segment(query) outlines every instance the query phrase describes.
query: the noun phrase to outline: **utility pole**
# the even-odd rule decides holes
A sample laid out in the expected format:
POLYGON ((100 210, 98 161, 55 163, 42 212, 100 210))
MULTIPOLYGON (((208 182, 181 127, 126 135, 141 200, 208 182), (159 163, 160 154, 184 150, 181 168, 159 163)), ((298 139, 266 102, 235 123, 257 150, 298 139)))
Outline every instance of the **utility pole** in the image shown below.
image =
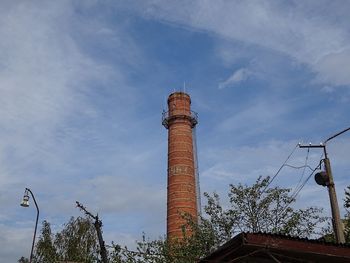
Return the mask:
POLYGON ((86 215, 94 219, 95 220, 94 224, 97 234, 100 247, 100 253, 102 260, 103 263, 108 263, 107 252, 105 245, 105 243, 103 239, 101 227, 102 227, 102 222, 103 221, 99 220, 98 214, 95 216, 90 213, 84 206, 77 201, 76 200, 77 207, 84 211, 86 215))
POLYGON ((331 169, 330 161, 328 158, 326 147, 326 143, 332 139, 350 130, 350 127, 330 137, 322 143, 318 145, 312 145, 311 143, 308 145, 303 145, 299 144, 299 148, 323 148, 325 159, 324 157, 323 161, 325 168, 325 173, 319 173, 314 176, 318 184, 325 186, 327 186, 328 190, 331 208, 332 214, 332 220, 333 228, 335 235, 337 243, 345 243, 344 233, 340 215, 338 202, 337 199, 334 181, 331 169))

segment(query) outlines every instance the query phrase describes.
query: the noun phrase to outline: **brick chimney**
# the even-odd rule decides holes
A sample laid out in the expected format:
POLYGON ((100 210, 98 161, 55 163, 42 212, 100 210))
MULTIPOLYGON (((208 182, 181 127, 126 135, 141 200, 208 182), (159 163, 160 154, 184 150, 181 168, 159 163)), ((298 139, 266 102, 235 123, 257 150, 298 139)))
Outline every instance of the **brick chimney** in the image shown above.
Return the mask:
POLYGON ((197 123, 197 114, 191 111, 190 107, 191 101, 190 96, 183 92, 173 92, 168 99, 168 111, 163 113, 163 119, 162 123, 168 130, 168 169, 167 214, 167 237, 170 239, 182 239, 182 227, 186 222, 180 215, 186 213, 190 214, 196 221, 198 216, 197 205, 195 170, 194 148, 192 130, 197 123))

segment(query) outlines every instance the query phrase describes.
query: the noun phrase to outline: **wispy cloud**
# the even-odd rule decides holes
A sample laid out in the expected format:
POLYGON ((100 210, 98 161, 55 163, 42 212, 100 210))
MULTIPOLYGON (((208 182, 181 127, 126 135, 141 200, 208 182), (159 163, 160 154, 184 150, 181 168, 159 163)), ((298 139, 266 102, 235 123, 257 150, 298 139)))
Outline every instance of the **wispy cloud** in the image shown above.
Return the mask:
POLYGON ((322 83, 328 83, 332 84, 336 86, 349 85, 350 83, 350 72, 349 68, 350 54, 350 44, 346 49, 335 52, 330 53, 324 56, 314 65, 314 69, 318 72, 316 80, 322 83))
POLYGON ((227 131, 233 132, 239 136, 250 136, 260 134, 270 130, 272 126, 273 127, 279 126, 283 120, 286 113, 290 111, 291 107, 287 102, 274 101, 264 100, 266 101, 259 100, 249 105, 245 105, 245 107, 236 113, 234 113, 229 117, 217 125, 217 130, 222 132, 227 131))
POLYGON ((345 20, 347 16, 342 16, 340 21, 336 22, 340 11, 346 9, 347 4, 338 2, 324 1, 321 5, 317 2, 308 3, 294 2, 284 5, 278 2, 264 1, 255 2, 223 1, 216 1, 214 5, 213 1, 179 1, 175 2, 163 1, 153 2, 145 4, 149 8, 141 7, 141 12, 151 17, 184 25, 194 29, 207 31, 221 36, 225 38, 263 47, 286 54, 298 62, 309 66, 310 70, 317 74, 320 81, 334 85, 346 85, 350 84, 346 70, 349 66, 348 53, 350 35, 348 35, 349 27, 345 20), (325 6, 329 6, 333 11, 326 14, 321 9, 325 6))
POLYGON ((241 68, 241 69, 236 70, 228 79, 223 82, 219 83, 219 89, 222 89, 233 86, 238 83, 244 81, 252 74, 249 70, 245 68, 241 68))
MULTIPOLYGON (((50 207, 57 207, 51 215, 66 211, 68 205, 74 210, 74 197, 63 190, 75 192, 73 185, 80 179, 74 177, 78 172, 74 160, 80 159, 73 154, 79 154, 75 147, 82 147, 85 141, 91 143, 95 136, 94 131, 83 129, 87 122, 91 122, 103 114, 96 107, 96 102, 92 97, 99 88, 108 83, 114 83, 115 92, 124 90, 128 86, 124 83, 120 67, 113 67, 113 75, 110 63, 95 59, 80 42, 79 34, 84 30, 84 18, 76 16, 72 2, 62 1, 48 4, 42 1, 20 2, 9 1, 1 3, 0 20, 0 94, 0 138, 0 202, 4 212, 8 218, 30 218, 34 209, 20 210, 19 203, 24 187, 30 187, 37 196, 39 204, 42 209, 42 219, 51 214, 50 207), (57 206, 51 203, 57 201, 57 206)), ((7 228, 1 224, 2 247, 1 258, 7 262, 11 262, 23 255, 27 248, 23 239, 30 240, 32 230, 26 229, 7 228), (19 249, 16 244, 23 244, 19 249), (10 247, 17 247, 16 252, 10 247)), ((114 100, 122 106, 130 101, 127 96, 120 95, 114 100)), ((97 22, 89 21, 89 26, 102 27, 97 22)), ((123 34, 116 30, 113 37, 123 34)), ((3 218, 2 223, 10 219, 3 218)), ((126 56, 127 52, 119 51, 126 56)), ((127 116, 128 110, 122 113, 127 116)), ((132 48, 131 41, 128 46, 132 48)))

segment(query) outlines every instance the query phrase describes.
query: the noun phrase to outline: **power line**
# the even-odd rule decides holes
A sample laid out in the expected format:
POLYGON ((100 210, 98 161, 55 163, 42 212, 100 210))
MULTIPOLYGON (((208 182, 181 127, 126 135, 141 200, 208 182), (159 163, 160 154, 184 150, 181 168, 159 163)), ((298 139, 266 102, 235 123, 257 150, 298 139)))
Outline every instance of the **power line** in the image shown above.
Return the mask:
POLYGON ((307 154, 305 160, 304 168, 302 173, 296 186, 295 185, 295 189, 293 193, 294 194, 296 190, 299 186, 299 185, 305 174, 306 168, 307 167, 309 167, 311 170, 312 172, 312 168, 311 167, 307 165, 308 160, 310 151, 310 150, 308 147, 307 154))
POLYGON ((296 144, 296 145, 293 149, 292 151, 288 156, 284 162, 281 166, 276 173, 265 187, 262 192, 263 194, 265 191, 278 175, 283 168, 284 167, 285 167, 288 161, 293 154, 296 149, 297 148, 299 144, 296 144))
POLYGON ((311 170, 312 170, 314 169, 310 166, 309 165, 295 166, 287 164, 284 165, 284 166, 296 169, 309 168, 311 170))
POLYGON ((336 134, 332 136, 325 140, 324 144, 325 144, 329 141, 338 136, 350 130, 350 127, 343 130, 344 131, 339 132, 336 134))
POLYGON ((293 193, 292 198, 295 199, 300 192, 311 177, 315 172, 317 169, 321 168, 321 166, 323 154, 320 156, 320 160, 318 165, 314 168, 306 179, 303 183, 303 184, 298 187, 300 188, 296 188, 294 192, 293 193))
MULTIPOLYGON (((284 167, 289 167, 295 169, 303 169, 302 175, 301 176, 291 196, 293 200, 295 198, 296 198, 299 193, 320 165, 320 163, 316 168, 312 168, 309 164, 308 166, 309 152, 309 148, 306 156, 304 165, 300 166, 297 166, 291 165, 287 163, 299 145, 299 142, 293 149, 284 162, 280 167, 276 173, 269 182, 264 188, 262 192, 262 195, 274 180, 277 177, 284 167), (300 185, 300 183, 304 177, 306 169, 307 167, 311 172, 310 174, 304 182, 300 185)), ((323 154, 322 156, 321 154, 321 160, 322 158, 323 154)))
POLYGON ((314 171, 313 169, 312 171, 303 183, 302 186, 301 184, 297 191, 294 191, 296 192, 292 195, 292 199, 295 199, 298 195, 300 192, 304 187, 311 177, 319 167, 321 165, 317 165, 319 166, 315 167, 314 171))
MULTIPOLYGON (((291 196, 290 200, 286 204, 281 211, 281 217, 285 216, 284 215, 283 213, 284 213, 292 202, 295 201, 296 198, 300 192, 304 187, 311 177, 315 172, 321 165, 322 160, 320 160, 320 163, 315 167, 304 181, 297 190, 295 190, 291 196)), ((321 157, 322 159, 322 156, 321 157)))

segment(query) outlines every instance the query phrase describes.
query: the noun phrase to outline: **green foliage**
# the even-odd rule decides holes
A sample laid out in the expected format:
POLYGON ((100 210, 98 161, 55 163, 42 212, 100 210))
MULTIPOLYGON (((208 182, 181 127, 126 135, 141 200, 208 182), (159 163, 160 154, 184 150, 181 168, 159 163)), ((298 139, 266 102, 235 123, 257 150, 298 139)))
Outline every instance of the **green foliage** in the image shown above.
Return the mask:
POLYGON ((346 210, 346 212, 345 217, 343 221, 344 225, 344 232, 345 242, 348 244, 350 244, 350 186, 349 186, 345 189, 345 193, 344 206, 346 210))
POLYGON ((36 244, 33 262, 38 263, 54 263, 60 261, 69 261, 89 263, 98 262, 99 256, 99 248, 97 242, 96 232, 94 228, 93 223, 89 218, 78 217, 78 218, 71 217, 62 230, 54 235, 52 233, 50 223, 43 221, 41 232, 38 242, 36 244))
POLYGON ((198 239, 191 237, 184 237, 184 240, 180 241, 173 240, 171 244, 164 238, 160 238, 156 240, 147 240, 144 235, 142 241, 137 242, 137 249, 134 251, 128 250, 127 246, 123 248, 118 245, 113 244, 113 250, 111 254, 110 261, 112 263, 186 263, 195 262, 199 259, 198 252, 198 243, 192 242, 193 241, 197 241, 198 239))
POLYGON ((220 202, 220 196, 216 193, 211 194, 205 193, 207 203, 204 209, 205 215, 199 219, 199 223, 194 221, 189 215, 183 215, 187 220, 187 226, 183 229, 190 229, 192 233, 191 235, 184 234, 182 241, 171 241, 170 243, 165 239, 161 239, 150 241, 143 237, 142 242, 137 242, 137 251, 133 252, 114 244, 114 252, 118 255, 118 259, 111 262, 122 263, 139 263, 143 262, 152 263, 164 262, 181 263, 195 262, 200 258, 208 254, 240 232, 260 232, 277 233, 301 237, 317 236, 321 234, 318 230, 317 226, 328 219, 321 216, 322 209, 314 207, 310 207, 305 209, 295 209, 291 206, 295 200, 290 195, 290 189, 275 187, 269 187, 269 177, 265 178, 259 177, 253 185, 249 186, 240 184, 236 185, 230 185, 230 189, 228 194, 229 202, 229 207, 223 207, 220 202))
POLYGON ((264 178, 259 177, 253 185, 249 186, 240 184, 236 186, 230 184, 230 191, 228 195, 230 199, 230 206, 224 213, 225 217, 223 221, 227 221, 226 217, 230 218, 227 226, 231 233, 244 232, 262 232, 286 234, 294 236, 305 237, 315 234, 319 234, 316 230, 316 226, 326 220, 326 217, 321 217, 322 209, 314 207, 310 207, 305 209, 295 209, 291 206, 296 200, 290 194, 291 189, 277 187, 269 188, 269 177, 264 178))
POLYGON ((78 218, 71 217, 71 218, 62 231, 56 234, 54 244, 57 249, 57 253, 65 260, 75 261, 82 262, 96 262, 99 256, 98 251, 98 246, 96 234, 96 231, 91 220, 87 218, 78 217, 78 218))
MULTIPOLYGON (((350 244, 350 186, 347 186, 346 190, 345 188, 345 192, 344 207, 346 212, 342 221, 344 229, 344 234, 345 242, 346 244, 350 244)), ((332 226, 330 225, 329 225, 325 235, 323 237, 324 240, 327 241, 332 242, 336 242, 336 241, 332 226)))
POLYGON ((344 206, 347 210, 347 212, 349 212, 350 206, 350 186, 347 186, 346 190, 345 188, 345 193, 344 206))
POLYGON ((51 231, 50 223, 46 221, 43 221, 42 225, 41 234, 38 241, 36 245, 36 249, 35 262, 46 263, 56 262, 58 258, 58 256, 56 248, 54 245, 54 239, 53 235, 51 231))
MULTIPOLYGON (((270 179, 259 177, 253 185, 230 185, 228 196, 229 206, 221 206, 220 196, 216 193, 211 194, 205 193, 207 201, 204 210, 204 214, 197 223, 189 214, 181 215, 186 219, 187 223, 184 227, 183 237, 180 241, 161 238, 154 240, 149 240, 143 235, 142 241, 137 242, 135 251, 130 251, 127 247, 123 247, 117 244, 113 244, 109 252, 109 263, 188 263, 195 262, 208 254, 240 232, 260 232, 277 233, 301 237, 315 237, 320 234, 317 230, 319 225, 325 222, 326 218, 321 216, 322 209, 311 207, 304 209, 296 209, 291 205, 296 201, 291 196, 290 189, 269 186, 270 179), (186 233, 186 229, 191 230, 186 233)), ((99 251, 96 232, 90 219, 80 217, 76 218, 72 217, 64 226, 63 230, 53 235, 49 223, 44 221, 40 236, 36 246, 34 263, 54 263, 58 261, 93 262, 100 262, 99 251)), ((350 187, 348 187, 345 203, 350 210, 350 187)), ((347 234, 349 239, 350 231, 350 223, 347 223, 347 234)), ((23 257, 21 263, 27 263, 23 257)), ((349 211, 348 212, 348 222, 350 222, 349 211)))

